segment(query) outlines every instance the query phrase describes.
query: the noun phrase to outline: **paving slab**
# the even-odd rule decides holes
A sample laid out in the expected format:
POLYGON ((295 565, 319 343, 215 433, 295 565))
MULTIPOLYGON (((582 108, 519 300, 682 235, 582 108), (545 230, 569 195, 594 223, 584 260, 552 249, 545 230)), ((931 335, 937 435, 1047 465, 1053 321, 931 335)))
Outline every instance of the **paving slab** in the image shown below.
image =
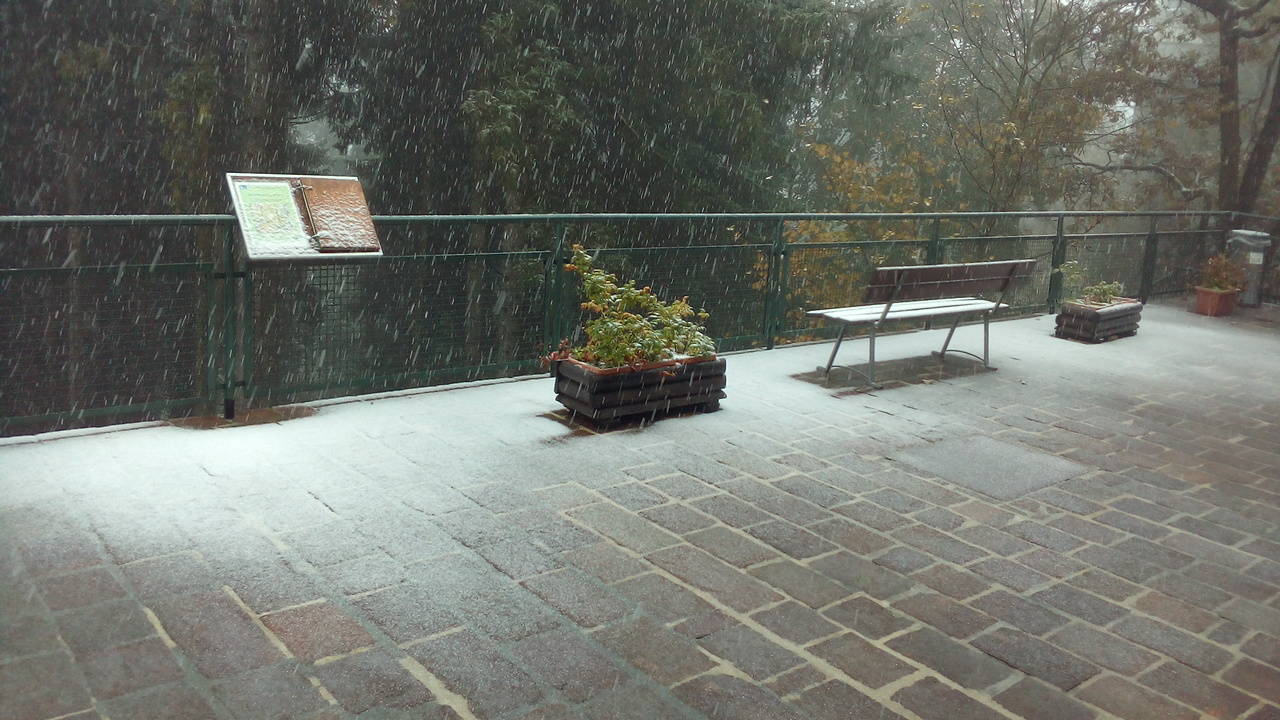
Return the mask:
MULTIPOLYGON (((1280 674, 1280 396, 1280 333, 1247 317, 1210 319, 1154 304, 1137 336, 1095 346, 1055 339, 1048 316, 997 323, 991 329, 999 373, 926 373, 929 380, 873 392, 798 378, 824 360, 830 345, 806 345, 730 356, 731 390, 720 411, 601 431, 567 422, 545 377, 332 401, 273 423, 204 429, 158 426, 0 442, 0 716, 38 720, 60 717, 336 719, 363 716, 519 720, 858 718, 1276 718, 1280 674)), ((940 332, 918 332, 886 339, 885 350, 922 367, 940 332)), ((954 342, 980 341, 980 329, 961 327, 954 342)))
POLYGON ((892 454, 892 458, 956 484, 1001 500, 1012 500, 1031 492, 1083 474, 1090 469, 1086 466, 1037 450, 983 436, 974 436, 901 449, 892 454))

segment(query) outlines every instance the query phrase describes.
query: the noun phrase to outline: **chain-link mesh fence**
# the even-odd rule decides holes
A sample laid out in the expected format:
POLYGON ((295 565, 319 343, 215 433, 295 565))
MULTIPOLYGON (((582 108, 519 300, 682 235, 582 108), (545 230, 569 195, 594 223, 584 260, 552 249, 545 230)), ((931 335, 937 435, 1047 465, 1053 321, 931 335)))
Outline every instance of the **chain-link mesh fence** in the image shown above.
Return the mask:
POLYGON ((1200 218, 1176 218, 1161 222, 1158 243, 1158 249, 1152 274, 1152 297, 1158 297, 1183 294, 1198 283, 1202 266, 1209 255, 1210 242, 1218 233, 1200 218))
MULTIPOLYGON (((705 326, 708 334, 717 340, 717 346, 723 351, 763 346, 768 342, 765 332, 769 245, 724 245, 665 248, 610 248, 596 251, 595 256, 600 266, 619 276, 620 281, 635 280, 638 287, 649 286, 660 299, 671 300, 686 296, 695 310, 704 309, 710 314, 705 326)), ((582 314, 572 326, 579 329, 588 318, 582 314)), ((569 282, 577 283, 576 275, 569 282)), ((576 336, 571 342, 580 342, 576 336)))
POLYGON ((904 241, 884 244, 814 243, 798 243, 789 248, 784 266, 786 273, 782 281, 783 299, 782 337, 789 341, 804 341, 834 336, 834 329, 823 320, 806 316, 806 311, 859 304, 871 274, 876 267, 888 265, 908 265, 921 263, 925 250, 922 243, 904 241))
POLYGON ((211 392, 210 315, 213 310, 212 262, 168 262, 169 257, 198 261, 200 245, 208 240, 190 229, 168 228, 153 230, 77 227, 3 231, 6 263, 0 270, 0 434, 41 431, 90 424, 99 416, 110 416, 112 420, 166 417, 200 408, 211 392))
MULTIPOLYGON (((878 216, 807 219, 777 215, 474 219, 400 218, 379 222, 385 257, 369 264, 309 266, 230 265, 231 218, 188 224, 156 217, 141 226, 69 221, 45 227, 0 226, 4 263, 0 270, 0 432, 7 433, 217 410, 224 396, 248 398, 253 406, 536 372, 541 358, 563 338, 581 343, 578 278, 562 268, 574 243, 596 253, 598 265, 667 299, 685 296, 711 314, 706 327, 724 351, 832 336, 833 329, 804 315, 808 310, 858 304, 874 267, 1037 258, 1036 275, 1006 299, 1015 313, 1040 312, 1049 304, 1055 249, 1079 264, 1086 282, 1117 281, 1132 295, 1145 286, 1152 296, 1186 291, 1220 234, 1218 215, 1160 216, 1153 247, 1150 217, 1084 216, 878 216)), ((1079 289, 1062 288, 1063 300, 1079 289)))
POLYGON ((309 268, 261 268, 253 271, 252 351, 249 368, 251 395, 270 403, 327 396, 357 388, 367 392, 532 372, 545 348, 545 252, 524 252, 506 254, 387 257, 374 264, 309 268))

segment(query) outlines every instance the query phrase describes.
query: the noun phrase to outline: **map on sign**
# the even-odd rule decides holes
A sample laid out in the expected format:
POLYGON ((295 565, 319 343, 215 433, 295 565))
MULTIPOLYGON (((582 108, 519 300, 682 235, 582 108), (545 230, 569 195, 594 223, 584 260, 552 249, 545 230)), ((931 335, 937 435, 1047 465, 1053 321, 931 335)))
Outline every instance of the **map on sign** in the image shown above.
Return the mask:
POLYGON ((283 255, 308 254, 314 251, 311 236, 304 224, 296 202, 294 189, 288 180, 275 181, 237 181, 234 186, 239 199, 241 227, 247 247, 269 253, 283 255))
POLYGON ((381 256, 381 248, 358 178, 345 177, 228 174, 227 178, 239 224, 247 258, 251 261, 289 261, 312 262, 338 261, 381 256))

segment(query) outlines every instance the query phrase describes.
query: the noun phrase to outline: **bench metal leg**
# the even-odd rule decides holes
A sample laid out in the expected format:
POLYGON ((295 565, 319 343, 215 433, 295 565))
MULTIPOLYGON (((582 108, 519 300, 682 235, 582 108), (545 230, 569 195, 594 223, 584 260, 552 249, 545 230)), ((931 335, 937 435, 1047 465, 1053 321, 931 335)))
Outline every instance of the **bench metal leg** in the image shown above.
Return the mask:
POLYGON ((848 327, 848 323, 841 323, 839 333, 824 371, 824 377, 829 378, 830 372, 845 334, 848 327))
MULTIPOLYGON (((841 366, 866 380, 867 385, 876 389, 883 387, 875 382, 875 340, 878 327, 873 324, 869 337, 869 356, 870 360, 867 374, 862 372, 853 366, 841 366)), ((842 323, 839 332, 825 368, 820 366, 818 370, 824 372, 824 381, 829 381, 830 373, 835 364, 835 360, 842 342, 847 333, 849 323, 842 323)))
POLYGON ((993 369, 989 362, 989 325, 990 313, 983 313, 983 352, 981 356, 965 350, 958 350, 949 348, 954 332, 963 316, 958 316, 949 330, 941 351, 931 351, 932 355, 945 362, 945 357, 948 352, 954 354, 962 354, 983 362, 984 368, 993 369))
POLYGON ((989 359, 989 326, 990 312, 983 313, 983 346, 984 344, 983 359, 984 367, 990 368, 989 359))
POLYGON ((941 351, 936 354, 940 357, 944 357, 954 334, 962 317, 961 315, 957 315, 955 320, 949 330, 943 345, 941 351))
POLYGON ((876 386, 875 377, 875 344, 878 325, 872 325, 869 337, 869 364, 867 377, 868 383, 872 386, 876 386))

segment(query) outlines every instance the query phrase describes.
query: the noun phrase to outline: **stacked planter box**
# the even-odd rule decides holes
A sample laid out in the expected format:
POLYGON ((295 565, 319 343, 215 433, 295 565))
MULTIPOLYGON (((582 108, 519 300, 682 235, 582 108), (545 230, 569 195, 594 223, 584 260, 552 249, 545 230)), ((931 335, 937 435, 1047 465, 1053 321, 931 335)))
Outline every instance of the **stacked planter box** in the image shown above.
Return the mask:
POLYGON ((602 422, 661 413, 680 408, 690 408, 712 411, 718 409, 720 399, 724 398, 726 360, 710 357, 650 364, 636 367, 603 369, 572 359, 558 361, 555 365, 555 388, 559 402, 575 414, 602 422))
POLYGON ((1137 300, 1126 298, 1120 298, 1107 305, 1078 302, 1069 302, 1063 304, 1057 317, 1055 335, 1062 338, 1075 339, 1093 343, 1097 343, 1136 334, 1141 316, 1143 304, 1137 300))

